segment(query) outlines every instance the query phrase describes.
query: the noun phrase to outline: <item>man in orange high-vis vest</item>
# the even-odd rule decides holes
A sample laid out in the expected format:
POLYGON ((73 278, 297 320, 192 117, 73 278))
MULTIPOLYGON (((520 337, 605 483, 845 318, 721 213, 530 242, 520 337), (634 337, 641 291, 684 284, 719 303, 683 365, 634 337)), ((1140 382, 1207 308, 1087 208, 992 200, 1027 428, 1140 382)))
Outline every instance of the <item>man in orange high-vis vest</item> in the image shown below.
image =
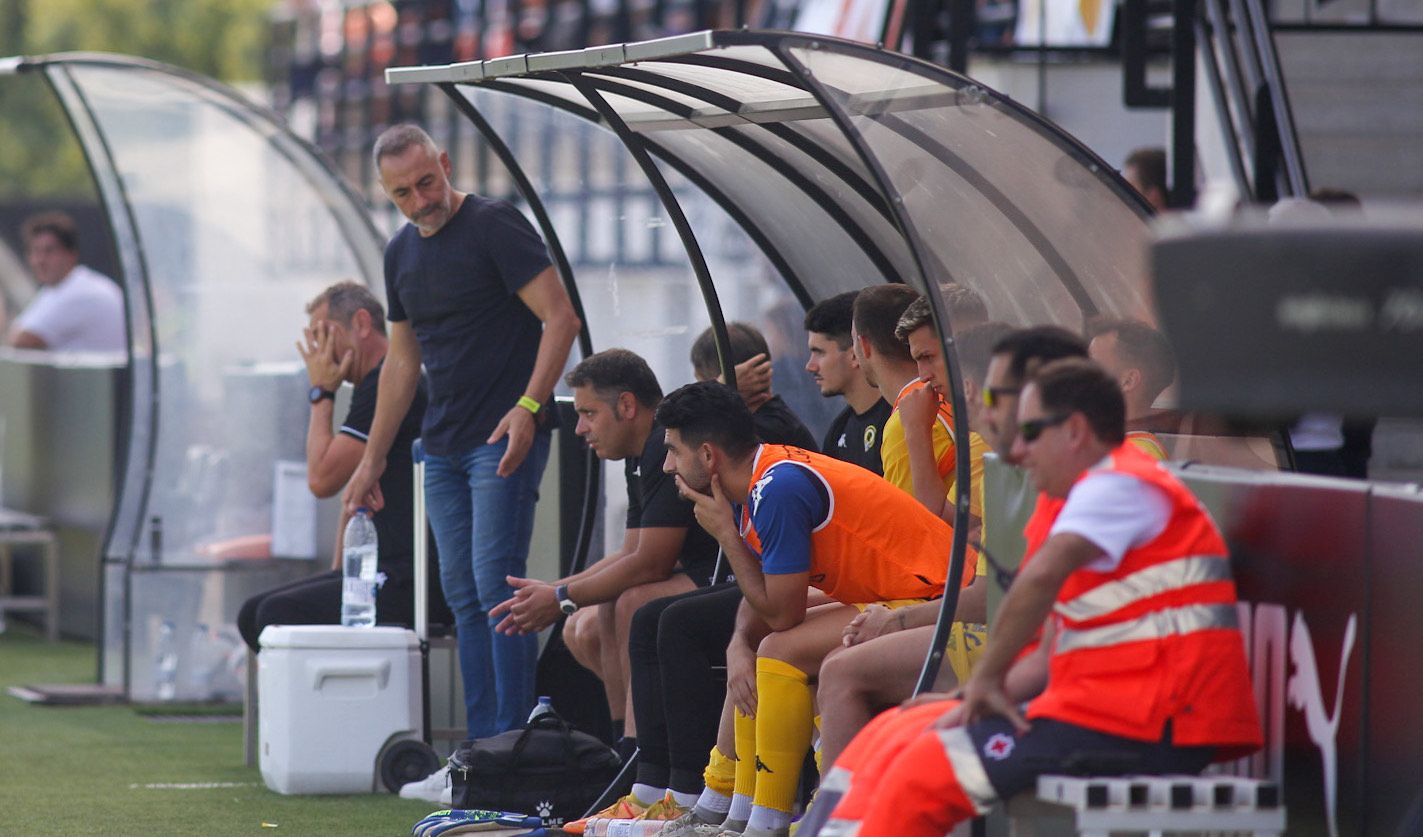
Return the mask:
MULTIPOLYGON (((820 742, 825 765, 833 764, 851 740, 881 709, 896 705, 912 695, 935 632, 939 602, 931 602, 890 612, 871 607, 846 628, 846 646, 829 654, 820 669, 816 703, 821 713, 820 742)), ((1019 330, 987 323, 955 336, 972 425, 1005 463, 1015 463, 1011 448, 1016 437, 1019 394, 1027 378, 1042 364, 1067 357, 1086 357, 1086 345, 1080 336, 1059 327, 1043 326, 1019 330)), ((970 643, 986 641, 986 629, 962 629, 956 622, 945 647, 945 661, 933 688, 943 692, 964 684, 983 649, 970 643)), ((913 350, 926 372, 925 379, 942 388, 947 380, 941 348, 937 353, 921 334, 911 334, 913 350), (931 363, 924 363, 924 354, 932 354, 931 363)), ((957 613, 970 614, 975 591, 981 613, 985 613, 984 579, 962 590, 957 613)), ((1029 509, 1036 492, 1024 484, 1020 508, 1029 509)), ((995 557, 1016 564, 1021 551, 995 557)), ((987 561, 978 561, 978 573, 985 574, 987 561)), ((1006 508, 994 508, 993 512, 1013 516, 1006 508)), ((975 491, 981 491, 981 481, 974 479, 975 491)))
MULTIPOLYGON (((661 403, 657 417, 666 429, 667 471, 676 473, 679 488, 693 500, 697 520, 719 542, 745 597, 728 651, 728 698, 736 706, 737 794, 751 797, 744 834, 758 837, 787 833, 801 765, 811 740, 813 714, 810 682, 825 654, 839 645, 844 626, 858 613, 857 605, 915 603, 942 595, 954 530, 908 495, 861 467, 802 449, 758 442, 745 406, 732 390, 713 381, 684 386, 661 403), (739 523, 731 503, 742 506, 739 523)), ((972 555, 959 582, 973 578, 972 555)))
POLYGON ((822 785, 846 790, 820 835, 942 835, 957 822, 986 812, 996 802, 1033 786, 1038 775, 1070 769, 1105 774, 1196 773, 1213 760, 1235 758, 1260 747, 1261 733, 1236 615, 1236 597, 1226 544, 1188 488, 1125 438, 1125 408, 1119 388, 1107 373, 1090 361, 1064 360, 1045 366, 1022 393, 1015 451, 1043 494, 1028 528, 1029 553, 1000 609, 986 652, 958 698, 884 714, 857 736, 822 785))

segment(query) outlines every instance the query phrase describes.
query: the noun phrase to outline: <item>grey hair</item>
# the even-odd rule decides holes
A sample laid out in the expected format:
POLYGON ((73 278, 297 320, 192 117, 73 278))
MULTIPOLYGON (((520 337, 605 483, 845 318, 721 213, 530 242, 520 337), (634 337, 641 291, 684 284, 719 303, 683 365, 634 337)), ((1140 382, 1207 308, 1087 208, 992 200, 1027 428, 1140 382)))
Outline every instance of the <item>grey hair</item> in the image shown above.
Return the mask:
POLYGON ((399 156, 415 145, 420 145, 437 154, 439 149, 432 138, 419 126, 409 123, 403 123, 392 126, 381 133, 373 145, 372 160, 378 170, 381 160, 389 156, 399 156))

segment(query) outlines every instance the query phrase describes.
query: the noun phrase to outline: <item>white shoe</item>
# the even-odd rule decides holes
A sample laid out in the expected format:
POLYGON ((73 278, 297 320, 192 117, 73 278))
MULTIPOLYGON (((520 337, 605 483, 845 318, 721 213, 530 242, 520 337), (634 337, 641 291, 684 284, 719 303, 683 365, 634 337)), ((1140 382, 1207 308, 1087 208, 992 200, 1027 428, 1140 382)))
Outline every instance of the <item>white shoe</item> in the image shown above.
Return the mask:
POLYGON ((417 799, 448 806, 452 803, 452 787, 449 780, 449 768, 447 764, 424 779, 405 784, 399 789, 399 797, 409 799, 417 799))

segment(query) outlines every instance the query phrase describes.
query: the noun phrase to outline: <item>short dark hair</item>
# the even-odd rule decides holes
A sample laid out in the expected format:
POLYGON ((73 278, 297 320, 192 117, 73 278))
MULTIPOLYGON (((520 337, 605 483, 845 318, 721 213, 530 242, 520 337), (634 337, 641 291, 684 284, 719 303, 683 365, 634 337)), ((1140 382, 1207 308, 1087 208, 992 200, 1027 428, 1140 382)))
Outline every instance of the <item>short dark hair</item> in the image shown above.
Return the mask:
POLYGON ((665 397, 657 409, 656 419, 665 429, 676 430, 690 446, 709 442, 723 449, 729 456, 740 459, 752 454, 759 443, 751 414, 738 392, 716 381, 703 381, 682 386, 665 397))
POLYGON ((433 152, 438 152, 438 147, 428 133, 417 125, 410 123, 402 123, 387 128, 377 138, 373 146, 372 155, 373 163, 378 171, 383 158, 390 156, 399 156, 415 145, 423 146, 433 152))
POLYGON ((986 376, 986 369, 992 354, 993 347, 1015 330, 1008 323, 992 321, 973 326, 954 336, 955 347, 962 372, 966 376, 972 376, 981 386, 986 376))
POLYGON ((1113 333, 1117 338, 1116 347, 1126 361, 1141 371, 1146 389, 1153 400, 1173 382, 1176 372, 1176 361, 1173 348, 1163 333, 1142 321, 1122 318, 1098 318, 1089 322, 1087 332, 1089 339, 1113 333))
POLYGON ((1121 444, 1125 438, 1125 400, 1118 383, 1099 365, 1083 358, 1068 358, 1050 362, 1039 369, 1031 382, 1037 386, 1044 412, 1050 414, 1082 413, 1096 436, 1102 441, 1114 446, 1121 444))
MULTIPOLYGON (((766 354, 768 362, 771 358, 770 350, 765 338, 759 330, 745 322, 730 322, 726 326, 732 365, 740 364, 759 354, 766 354)), ((716 377, 721 371, 713 329, 709 327, 698 336, 691 348, 690 359, 696 374, 706 377, 716 377)))
POLYGON ((1041 325, 1015 331, 1001 338, 992 348, 991 355, 1010 354, 1009 374, 1015 382, 1023 383, 1039 366, 1052 361, 1067 358, 1087 358, 1087 346, 1082 337, 1062 327, 1049 325, 1041 325))
POLYGON ((1123 168, 1136 168, 1144 191, 1154 187, 1165 193, 1167 189, 1167 164, 1166 149, 1159 147, 1147 147, 1137 149, 1130 153, 1126 159, 1123 168))
POLYGON ((24 221, 21 229, 22 239, 28 245, 37 236, 43 234, 53 235, 64 249, 72 253, 78 253, 78 228, 72 217, 61 211, 49 211, 34 215, 24 221))
POLYGON ((855 299, 853 321, 856 332, 868 341, 875 351, 902 362, 914 362, 905 343, 896 337, 895 331, 901 317, 909 306, 920 294, 903 284, 884 284, 863 288, 855 299))
POLYGON ((593 354, 579 362, 564 378, 567 385, 574 388, 587 386, 592 388, 599 398, 610 403, 614 402, 622 392, 630 392, 640 404, 647 408, 655 408, 662 399, 663 394, 655 375, 642 357, 631 351, 620 348, 612 348, 593 354))
POLYGON ((858 291, 848 291, 818 302, 806 312, 803 322, 804 329, 809 333, 823 334, 833 339, 842 351, 850 347, 854 305, 858 291))
POLYGON ((306 314, 311 315, 323 304, 327 306, 327 318, 348 326, 358 309, 369 311, 373 328, 382 335, 386 333, 384 309, 370 290, 363 284, 350 280, 346 280, 332 285, 323 290, 319 295, 306 305, 306 314))

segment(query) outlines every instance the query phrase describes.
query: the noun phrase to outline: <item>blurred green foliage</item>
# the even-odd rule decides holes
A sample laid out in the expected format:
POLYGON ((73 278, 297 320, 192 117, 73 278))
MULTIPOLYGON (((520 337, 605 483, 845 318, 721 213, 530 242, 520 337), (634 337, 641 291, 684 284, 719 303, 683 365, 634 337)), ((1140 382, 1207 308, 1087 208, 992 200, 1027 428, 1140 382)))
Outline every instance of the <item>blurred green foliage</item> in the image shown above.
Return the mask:
MULTIPOLYGON (((270 12, 275 0, 0 0, 0 56, 35 55, 74 51, 122 53, 168 63, 231 83, 261 79, 270 12)), ((94 199, 93 183, 81 151, 48 83, 35 73, 0 76, 0 201, 50 204, 94 199)))

